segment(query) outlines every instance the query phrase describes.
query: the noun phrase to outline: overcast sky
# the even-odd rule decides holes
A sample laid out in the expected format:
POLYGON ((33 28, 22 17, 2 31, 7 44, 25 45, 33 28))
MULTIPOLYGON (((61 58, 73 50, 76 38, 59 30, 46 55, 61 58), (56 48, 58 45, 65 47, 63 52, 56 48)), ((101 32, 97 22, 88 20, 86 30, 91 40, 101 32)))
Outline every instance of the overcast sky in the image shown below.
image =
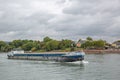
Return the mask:
POLYGON ((48 36, 54 39, 66 39, 77 40, 81 38, 85 39, 85 38, 89 36, 93 38, 94 39, 102 39, 106 40, 110 42, 120 39, 120 0, 0 0, 0 40, 10 41, 16 39, 26 39, 41 40, 46 36, 48 36))

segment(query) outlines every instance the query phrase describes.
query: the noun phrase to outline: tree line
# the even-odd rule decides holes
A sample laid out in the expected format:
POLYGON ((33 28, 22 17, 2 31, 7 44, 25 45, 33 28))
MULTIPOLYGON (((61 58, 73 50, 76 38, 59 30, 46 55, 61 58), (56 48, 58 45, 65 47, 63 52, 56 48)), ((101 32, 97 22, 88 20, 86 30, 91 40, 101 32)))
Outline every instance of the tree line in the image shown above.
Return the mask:
MULTIPOLYGON (((60 40, 56 40, 49 38, 51 37, 46 36, 48 37, 43 38, 43 41, 29 40, 13 40, 12 42, 8 42, 0 41, 0 52, 7 52, 12 50, 13 49, 18 48, 22 49, 26 51, 33 51, 31 52, 38 51, 48 51, 59 50, 68 51, 66 50, 71 51, 69 50, 73 51, 77 48, 76 45, 77 43, 74 41, 67 39, 63 39, 59 41, 60 40)), ((104 47, 106 43, 104 40, 94 40, 90 37, 87 37, 85 42, 81 44, 82 45, 78 48, 88 49, 93 48, 104 48, 104 47)))
POLYGON ((81 45, 82 48, 87 49, 104 49, 107 43, 106 41, 99 39, 101 40, 94 40, 90 37, 87 37, 85 42, 82 44, 81 45))
POLYGON ((64 39, 60 41, 49 38, 50 37, 46 37, 42 40, 44 41, 29 40, 13 40, 12 42, 8 42, 0 41, 0 52, 7 52, 12 50, 13 49, 18 48, 22 49, 26 51, 45 51, 60 50, 64 50, 71 47, 71 44, 74 42, 72 40, 64 39))

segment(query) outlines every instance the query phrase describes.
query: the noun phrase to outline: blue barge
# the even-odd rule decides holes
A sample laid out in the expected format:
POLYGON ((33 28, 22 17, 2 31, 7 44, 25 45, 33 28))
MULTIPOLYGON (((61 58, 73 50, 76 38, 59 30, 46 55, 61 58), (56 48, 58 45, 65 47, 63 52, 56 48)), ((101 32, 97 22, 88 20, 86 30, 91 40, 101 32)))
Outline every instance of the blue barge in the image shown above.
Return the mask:
POLYGON ((83 52, 77 52, 63 53, 25 53, 22 51, 14 51, 10 52, 7 56, 8 56, 8 59, 14 59, 29 60, 46 60, 44 61, 48 60, 52 61, 67 62, 80 61, 84 60, 85 53, 83 52))

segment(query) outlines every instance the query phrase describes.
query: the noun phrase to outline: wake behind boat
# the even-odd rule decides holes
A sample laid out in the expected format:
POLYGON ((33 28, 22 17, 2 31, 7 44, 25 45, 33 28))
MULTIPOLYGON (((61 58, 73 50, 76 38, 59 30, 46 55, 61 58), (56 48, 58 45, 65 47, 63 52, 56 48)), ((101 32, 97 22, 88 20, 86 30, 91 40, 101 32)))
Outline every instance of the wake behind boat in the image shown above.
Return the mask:
POLYGON ((30 60, 46 60, 44 61, 48 60, 52 61, 65 62, 67 62, 80 61, 84 60, 85 53, 82 51, 76 52, 62 53, 24 53, 24 51, 22 50, 15 50, 11 51, 7 56, 8 56, 8 59, 15 59, 30 60))

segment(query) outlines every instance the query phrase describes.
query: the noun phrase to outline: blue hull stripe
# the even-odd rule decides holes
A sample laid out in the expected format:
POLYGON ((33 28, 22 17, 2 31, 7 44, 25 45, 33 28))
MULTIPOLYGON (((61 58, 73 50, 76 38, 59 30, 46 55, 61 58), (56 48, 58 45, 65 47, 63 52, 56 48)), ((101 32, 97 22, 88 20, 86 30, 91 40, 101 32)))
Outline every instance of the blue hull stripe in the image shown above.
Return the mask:
POLYGON ((14 56, 41 56, 45 57, 43 56, 50 57, 48 56, 52 57, 51 56, 55 57, 65 55, 63 54, 14 54, 14 56))

